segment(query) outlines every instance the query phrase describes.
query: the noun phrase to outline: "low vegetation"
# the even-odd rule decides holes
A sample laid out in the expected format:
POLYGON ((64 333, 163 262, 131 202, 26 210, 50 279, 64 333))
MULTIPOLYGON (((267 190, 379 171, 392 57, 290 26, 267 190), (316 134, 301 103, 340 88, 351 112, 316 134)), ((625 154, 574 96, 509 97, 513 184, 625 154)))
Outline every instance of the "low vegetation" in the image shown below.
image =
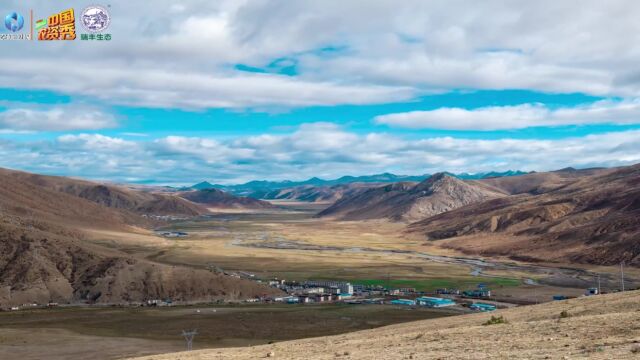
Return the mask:
MULTIPOLYGON (((456 359, 460 358, 479 359, 568 359, 583 358, 606 359, 635 359, 640 352, 640 345, 636 343, 638 335, 636 328, 640 318, 640 291, 630 291, 571 299, 564 302, 553 302, 532 306, 503 309, 493 314, 495 318, 510 321, 504 326, 478 326, 490 316, 484 312, 439 319, 420 321, 329 337, 305 339, 254 347, 217 349, 152 356, 144 360, 205 360, 212 359, 249 360, 263 357, 270 351, 274 351, 280 359, 295 359, 324 360, 332 357, 326 353, 328 346, 332 350, 329 354, 350 351, 349 360, 363 359, 456 359), (568 309, 580 309, 580 316, 575 315, 557 323, 558 313, 568 309)), ((503 323, 497 320, 491 323, 503 323)))
POLYGON ((36 346, 25 348, 21 354, 27 354, 26 359, 78 360, 87 358, 87 353, 109 351, 110 356, 103 356, 99 358, 114 358, 184 350, 184 342, 180 335, 183 329, 199 329, 194 344, 197 349, 219 347, 261 345, 302 338, 333 335, 422 319, 441 318, 452 314, 423 308, 410 311, 389 306, 368 305, 360 306, 331 304, 327 305, 273 305, 234 305, 154 307, 57 308, 42 310, 24 310, 12 312, 0 312, 0 359, 14 359, 16 346, 22 346, 22 340, 15 333, 39 333, 53 343, 43 352, 43 348, 36 346), (68 337, 71 333, 74 338, 85 339, 92 345, 83 352, 65 353, 69 348, 68 337), (113 345, 115 341, 126 344, 138 344, 139 349, 124 347, 120 351, 113 345))
POLYGON ((508 324, 508 320, 507 320, 502 316, 491 316, 491 319, 488 320, 481 325, 487 326, 490 325, 504 324, 508 324))
POLYGON ((382 279, 349 279, 352 283, 373 286, 379 285, 384 287, 399 288, 414 288, 419 291, 433 291, 440 288, 456 288, 460 289, 475 288, 478 283, 484 283, 494 288, 499 287, 511 287, 520 285, 522 283, 518 279, 502 278, 468 277, 469 278, 455 279, 452 278, 448 279, 392 279, 388 280, 382 279))

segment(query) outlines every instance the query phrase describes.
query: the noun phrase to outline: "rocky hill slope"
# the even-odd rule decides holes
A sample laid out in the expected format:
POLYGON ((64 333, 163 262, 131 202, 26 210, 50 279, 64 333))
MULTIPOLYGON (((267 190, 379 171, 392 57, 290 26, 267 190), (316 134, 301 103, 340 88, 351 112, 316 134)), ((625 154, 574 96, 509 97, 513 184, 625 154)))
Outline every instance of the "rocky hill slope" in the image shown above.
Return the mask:
POLYGON ((623 262, 636 266, 640 265, 640 164, 636 166, 582 173, 572 178, 564 177, 561 185, 549 188, 544 191, 529 192, 470 205, 422 220, 410 225, 408 231, 415 234, 422 234, 428 240, 443 241, 443 245, 470 253, 488 255, 504 255, 531 261, 562 261, 611 265, 623 262))
MULTIPOLYGON (((160 298, 188 301, 253 297, 274 291, 259 284, 197 269, 159 264, 133 257, 112 247, 106 248, 88 241, 84 230, 99 229, 128 233, 139 227, 152 226, 152 220, 140 214, 167 208, 150 205, 148 210, 141 210, 139 199, 147 199, 146 194, 131 193, 112 187, 104 188, 98 184, 68 179, 34 175, 0 169, 0 308, 32 302, 43 303, 53 301, 63 303, 88 302, 118 303, 160 298)), ((173 197, 166 201, 172 204, 191 204, 186 200, 172 201, 173 197)), ((176 207, 182 215, 191 214, 183 207, 176 207)))
POLYGON ((413 221, 452 210, 470 204, 501 197, 508 195, 497 188, 488 186, 474 180, 461 180, 445 173, 438 173, 419 183, 402 182, 374 188, 341 199, 331 206, 318 214, 318 216, 336 218, 342 220, 361 220, 386 218, 396 221, 413 221))

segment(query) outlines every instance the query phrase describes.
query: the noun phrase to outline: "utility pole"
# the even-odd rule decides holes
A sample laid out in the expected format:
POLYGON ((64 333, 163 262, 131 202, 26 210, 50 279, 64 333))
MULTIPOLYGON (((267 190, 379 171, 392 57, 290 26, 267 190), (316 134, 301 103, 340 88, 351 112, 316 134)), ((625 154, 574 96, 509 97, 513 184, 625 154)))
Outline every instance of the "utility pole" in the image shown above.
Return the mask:
POLYGON ((386 287, 387 291, 390 291, 390 274, 391 273, 387 272, 386 281, 386 287))
POLYGON ((193 341, 194 337, 198 334, 196 329, 192 330, 183 330, 181 335, 185 338, 186 342, 187 351, 191 351, 193 346, 193 341))
POLYGON ((601 286, 600 275, 598 272, 597 277, 597 283, 598 295, 602 294, 601 293, 601 286))
POLYGON ((625 291, 624 276, 624 262, 623 260, 620 264, 621 274, 621 287, 623 293, 625 291))

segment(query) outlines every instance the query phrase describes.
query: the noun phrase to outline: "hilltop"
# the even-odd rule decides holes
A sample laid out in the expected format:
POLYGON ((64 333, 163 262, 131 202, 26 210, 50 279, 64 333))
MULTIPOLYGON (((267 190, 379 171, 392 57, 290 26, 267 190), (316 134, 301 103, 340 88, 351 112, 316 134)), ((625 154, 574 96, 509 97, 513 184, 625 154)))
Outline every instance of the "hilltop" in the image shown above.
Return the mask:
POLYGON ((640 291, 629 292, 580 298, 497 311, 492 313, 481 313, 406 323, 341 335, 298 340, 253 347, 212 349, 144 357, 137 360, 178 360, 248 359, 265 358, 270 352, 275 359, 502 359, 527 359, 538 358, 569 359, 580 358, 601 359, 633 359, 640 353, 640 338, 636 329, 640 318, 640 291), (492 316, 502 316, 509 323, 482 326, 492 316), (566 312, 566 316, 561 317, 561 312, 566 312))
POLYGON ((318 214, 318 216, 336 218, 342 220, 360 220, 386 218, 397 221, 408 221, 420 219, 452 210, 469 204, 506 196, 506 194, 500 191, 473 180, 462 180, 445 173, 438 173, 419 183, 402 182, 374 188, 348 196, 343 197, 331 206, 318 214))

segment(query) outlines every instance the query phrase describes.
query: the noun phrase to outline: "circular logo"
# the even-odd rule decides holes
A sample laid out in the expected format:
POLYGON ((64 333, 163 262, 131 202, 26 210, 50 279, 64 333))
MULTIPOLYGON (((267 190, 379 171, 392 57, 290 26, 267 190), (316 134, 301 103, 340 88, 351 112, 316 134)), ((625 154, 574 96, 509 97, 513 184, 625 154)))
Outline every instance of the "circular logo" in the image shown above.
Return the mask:
POLYGON ((5 26, 9 31, 13 32, 17 32, 21 30, 23 28, 24 24, 24 20, 23 16, 15 12, 12 12, 5 17, 5 26))
POLYGON ((84 9, 81 16, 81 21, 83 26, 86 30, 90 32, 95 33, 101 32, 107 29, 110 23, 110 15, 108 11, 102 6, 92 5, 84 9))

